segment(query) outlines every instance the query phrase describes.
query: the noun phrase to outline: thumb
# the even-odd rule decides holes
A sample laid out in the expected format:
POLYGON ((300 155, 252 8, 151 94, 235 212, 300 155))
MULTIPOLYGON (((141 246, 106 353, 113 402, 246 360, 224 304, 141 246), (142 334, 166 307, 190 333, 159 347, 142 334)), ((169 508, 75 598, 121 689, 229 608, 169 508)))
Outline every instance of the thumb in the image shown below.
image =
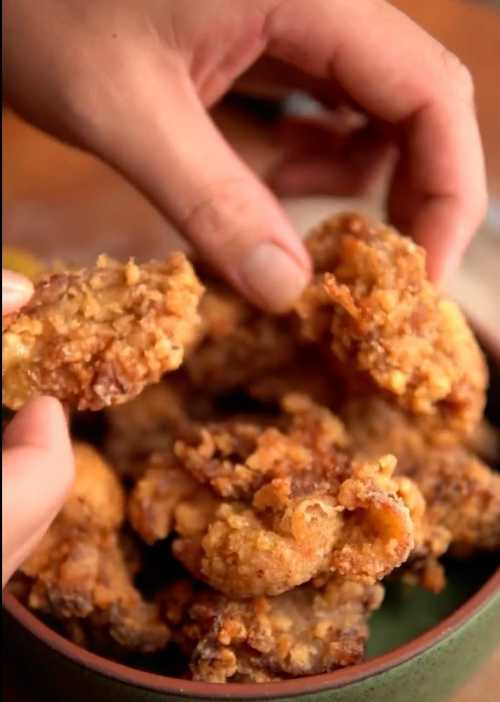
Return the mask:
POLYGON ((257 304, 272 311, 281 312, 290 307, 302 291, 310 276, 310 262, 302 242, 272 194, 241 161, 222 137, 198 98, 188 76, 179 71, 166 79, 163 72, 148 71, 148 82, 136 80, 131 89, 114 92, 114 103, 106 112, 107 117, 100 119, 91 137, 92 149, 122 172, 143 191, 213 265, 223 272, 230 282, 257 304), (121 94, 129 96, 123 104, 119 104, 121 94))
POLYGON ((2 272, 2 313, 3 315, 14 311, 23 305, 28 302, 33 293, 33 285, 30 280, 17 273, 3 269, 2 272))
POLYGON ((4 433, 2 464, 2 587, 39 542, 63 503, 72 483, 74 471, 72 450, 65 417, 61 404, 52 398, 40 397, 27 404, 14 418, 4 433))

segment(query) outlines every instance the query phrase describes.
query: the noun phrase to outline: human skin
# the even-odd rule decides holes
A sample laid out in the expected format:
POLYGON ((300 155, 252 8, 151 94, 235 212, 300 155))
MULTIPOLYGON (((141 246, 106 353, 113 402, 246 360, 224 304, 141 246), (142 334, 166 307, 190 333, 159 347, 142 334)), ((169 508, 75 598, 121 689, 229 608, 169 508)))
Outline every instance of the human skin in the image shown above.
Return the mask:
POLYGON ((5 37, 5 94, 10 103, 32 122, 104 159, 133 182, 228 279, 257 305, 280 312, 294 303, 309 278, 310 262, 301 242, 271 192, 241 162, 212 123, 207 110, 241 79, 249 90, 268 93, 305 88, 329 108, 347 104, 367 117, 366 127, 339 135, 324 125, 299 123, 285 129, 294 144, 294 151, 273 176, 279 192, 344 192, 360 188, 390 147, 397 148, 398 157, 388 192, 389 213, 395 225, 426 247, 432 278, 440 280, 455 266, 484 214, 486 198, 483 159, 475 114, 471 77, 460 61, 392 5, 381 0, 254 0, 208 0, 202 4, 193 0, 110 0, 81 3, 77 0, 47 0, 35 11, 31 0, 8 0, 4 3, 5 37), (307 141, 316 143, 315 153, 308 153, 307 141))
MULTIPOLYGON (((57 400, 47 397, 40 397, 28 403, 14 418, 3 434, 2 469, 2 587, 41 539, 63 503, 72 483, 74 470, 72 451, 63 409, 57 400)), ((27 302, 32 292, 32 285, 23 278, 4 271, 2 277, 2 314, 14 311, 27 302)))

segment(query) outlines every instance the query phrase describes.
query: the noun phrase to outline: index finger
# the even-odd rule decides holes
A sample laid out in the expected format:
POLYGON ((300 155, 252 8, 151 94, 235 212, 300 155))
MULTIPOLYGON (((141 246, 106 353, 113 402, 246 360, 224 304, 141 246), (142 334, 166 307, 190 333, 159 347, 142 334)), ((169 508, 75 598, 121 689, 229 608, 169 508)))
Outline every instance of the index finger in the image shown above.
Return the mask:
POLYGON ((486 209, 486 191, 483 156, 474 106, 472 81, 466 68, 438 42, 400 11, 382 0, 307 0, 282 0, 267 19, 268 54, 310 73, 313 77, 338 83, 357 104, 372 116, 398 128, 401 135, 401 159, 397 171, 400 181, 393 189, 392 206, 398 222, 428 250, 430 273, 438 280, 459 257, 480 223, 486 209))

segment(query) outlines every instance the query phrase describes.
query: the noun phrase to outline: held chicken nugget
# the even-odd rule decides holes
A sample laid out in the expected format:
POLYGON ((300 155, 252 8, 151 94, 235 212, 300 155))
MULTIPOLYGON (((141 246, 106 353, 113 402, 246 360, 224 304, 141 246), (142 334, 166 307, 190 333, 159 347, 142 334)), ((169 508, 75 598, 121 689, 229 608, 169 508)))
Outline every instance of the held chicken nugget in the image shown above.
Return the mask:
POLYGON ((19 312, 5 317, 3 321, 3 403, 11 409, 18 409, 32 396, 46 394, 55 396, 71 408, 95 410, 126 401, 138 395, 146 385, 157 382, 163 373, 177 368, 182 363, 184 346, 190 343, 198 323, 197 308, 203 289, 190 264, 182 253, 174 253, 165 261, 136 265, 132 260, 123 265, 104 256, 99 257, 95 268, 52 274, 40 280, 30 302, 19 312))
POLYGON ((307 288, 297 307, 303 337, 328 345, 335 357, 343 363, 347 373, 357 372, 363 374, 404 408, 415 414, 430 415, 463 435, 472 432, 480 419, 484 408, 487 373, 485 361, 474 337, 457 305, 450 300, 440 296, 427 278, 424 251, 408 238, 388 226, 372 223, 360 215, 344 214, 329 219, 313 232, 308 241, 308 247, 314 261, 316 274, 314 282, 307 288))

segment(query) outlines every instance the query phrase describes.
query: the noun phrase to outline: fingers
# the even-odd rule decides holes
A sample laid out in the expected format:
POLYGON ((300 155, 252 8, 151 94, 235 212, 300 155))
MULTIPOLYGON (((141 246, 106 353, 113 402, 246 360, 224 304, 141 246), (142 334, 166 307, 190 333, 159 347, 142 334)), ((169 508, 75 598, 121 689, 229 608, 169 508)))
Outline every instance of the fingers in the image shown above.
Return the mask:
POLYGON ((4 315, 16 310, 28 302, 33 293, 33 284, 25 277, 16 273, 2 269, 2 314, 4 315))
POLYGON ((216 129, 196 95, 188 77, 180 71, 177 77, 170 75, 166 90, 164 74, 150 70, 150 82, 145 86, 142 79, 131 88, 134 98, 124 107, 115 104, 111 112, 127 110, 127 120, 115 120, 112 125, 100 126, 94 138, 95 148, 143 190, 210 262, 223 272, 230 282, 258 305, 275 312, 282 312, 292 305, 307 283, 310 273, 310 262, 301 241, 273 196, 239 159, 216 129), (164 110, 158 107, 158 95, 164 95, 164 110))
POLYGON ((403 177, 403 186, 394 181, 395 192, 391 194, 391 204, 400 221, 407 221, 407 232, 428 248, 430 272, 438 279, 456 261, 482 219, 487 204, 483 158, 473 101, 471 81, 467 72, 454 57, 408 18, 388 3, 377 0, 363 0, 355 3, 344 0, 289 0, 279 4, 267 24, 270 54, 274 57, 340 86, 369 114, 399 128, 401 139, 401 160, 396 177, 403 177))
POLYGON ((72 450, 65 417, 61 405, 52 398, 41 397, 27 404, 14 418, 4 433, 2 464, 2 586, 25 559, 43 535, 60 508, 72 483, 74 471, 72 450))

